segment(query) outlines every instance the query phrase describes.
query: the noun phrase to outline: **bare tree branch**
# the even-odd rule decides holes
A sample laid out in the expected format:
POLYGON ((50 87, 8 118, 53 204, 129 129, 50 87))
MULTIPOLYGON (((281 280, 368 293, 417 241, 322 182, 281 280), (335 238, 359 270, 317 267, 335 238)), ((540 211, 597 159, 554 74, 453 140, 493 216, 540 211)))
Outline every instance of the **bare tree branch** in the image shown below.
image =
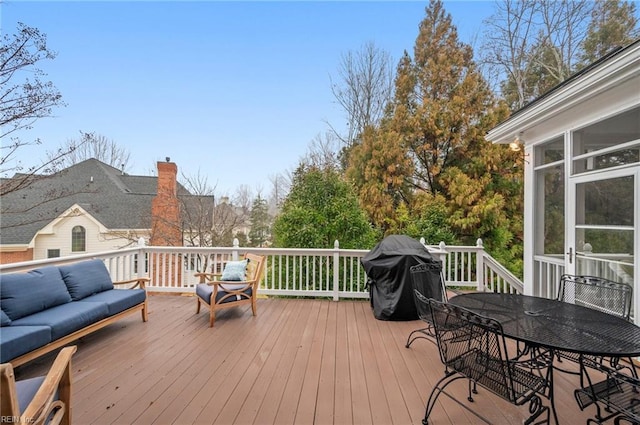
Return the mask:
POLYGON ((337 81, 330 77, 331 89, 335 99, 345 112, 347 120, 347 134, 340 134, 333 125, 327 123, 334 134, 348 149, 362 132, 366 126, 375 124, 382 118, 387 104, 392 97, 393 85, 393 70, 390 55, 385 51, 375 46, 373 42, 368 42, 357 52, 350 51, 342 55, 337 77, 337 81))

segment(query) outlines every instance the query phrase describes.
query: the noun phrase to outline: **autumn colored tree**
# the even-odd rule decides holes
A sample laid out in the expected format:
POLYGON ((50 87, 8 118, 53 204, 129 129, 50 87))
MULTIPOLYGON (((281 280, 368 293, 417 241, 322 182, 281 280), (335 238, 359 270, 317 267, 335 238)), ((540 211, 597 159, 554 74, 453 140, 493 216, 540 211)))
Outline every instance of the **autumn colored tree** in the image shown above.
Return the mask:
POLYGON ((406 52, 397 68, 394 97, 379 128, 365 131, 360 145, 353 149, 347 174, 359 190, 360 199, 373 222, 387 233, 403 233, 418 237, 428 237, 430 243, 438 243, 438 237, 449 243, 475 243, 476 238, 482 238, 490 252, 497 252, 517 269, 522 237, 522 155, 511 151, 505 146, 493 145, 484 139, 485 133, 508 115, 507 105, 496 100, 474 61, 471 48, 458 40, 457 32, 441 1, 433 0, 428 6, 415 43, 413 59, 406 52))
POLYGON ((442 1, 431 1, 426 11, 426 16, 420 25, 414 49, 414 57, 411 66, 401 66, 398 71, 396 90, 398 101, 394 106, 388 126, 391 131, 401 134, 406 148, 414 163, 413 184, 416 190, 434 194, 444 190, 440 176, 456 159, 455 152, 465 148, 470 141, 482 139, 488 129, 482 116, 491 113, 495 102, 488 86, 473 61, 473 52, 469 46, 459 41, 456 28, 451 24, 451 17, 444 9, 442 1))
POLYGON ((441 241, 448 245, 457 245, 461 244, 458 238, 448 220, 449 216, 449 211, 446 200, 441 194, 433 195, 423 192, 415 196, 411 211, 404 203, 396 210, 396 228, 392 229, 391 233, 407 235, 416 239, 424 238, 427 244, 439 244, 441 241))
POLYGON ((358 190, 360 203, 373 223, 386 234, 395 231, 400 226, 397 222, 396 211, 402 204, 406 205, 412 192, 408 182, 408 177, 412 175, 413 167, 412 162, 404 145, 402 135, 390 130, 379 130, 369 126, 362 134, 360 143, 355 145, 352 150, 350 164, 346 173, 349 180, 353 182, 358 190))

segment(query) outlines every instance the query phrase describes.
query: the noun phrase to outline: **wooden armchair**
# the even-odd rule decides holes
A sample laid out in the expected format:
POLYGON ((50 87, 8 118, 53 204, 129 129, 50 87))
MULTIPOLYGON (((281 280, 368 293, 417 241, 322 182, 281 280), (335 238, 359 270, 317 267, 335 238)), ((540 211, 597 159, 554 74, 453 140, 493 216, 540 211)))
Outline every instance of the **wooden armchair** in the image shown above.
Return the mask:
POLYGON ((214 327, 215 317, 215 312, 222 309, 234 307, 245 304, 251 304, 253 316, 256 316, 256 297, 259 284, 263 276, 266 259, 265 257, 247 253, 244 258, 248 262, 246 268, 246 276, 244 280, 221 280, 223 275, 210 273, 198 273, 194 275, 199 278, 199 283, 196 288, 196 293, 197 307, 196 314, 200 313, 201 304, 204 303, 209 307, 210 321, 210 327, 214 327))
POLYGON ((67 425, 71 424, 71 359, 76 350, 76 346, 70 346, 62 349, 57 356, 51 368, 46 376, 22 380, 16 382, 12 366, 9 362, 0 365, 0 408, 4 424, 5 420, 12 423, 27 424, 62 424, 67 425))

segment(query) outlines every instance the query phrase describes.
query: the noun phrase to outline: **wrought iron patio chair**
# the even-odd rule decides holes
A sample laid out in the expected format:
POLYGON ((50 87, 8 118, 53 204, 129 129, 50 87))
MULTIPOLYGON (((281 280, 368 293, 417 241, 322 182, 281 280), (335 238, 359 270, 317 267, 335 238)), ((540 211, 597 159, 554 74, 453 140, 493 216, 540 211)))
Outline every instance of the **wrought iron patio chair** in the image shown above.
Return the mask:
MULTIPOLYGON (((568 302, 583 306, 622 318, 626 320, 630 320, 633 289, 630 285, 614 282, 603 278, 591 276, 578 276, 565 274, 561 278, 557 301, 568 302)), ((632 375, 637 377, 637 373, 631 360, 628 367, 621 365, 618 358, 612 359, 606 359, 600 356, 587 356, 565 351, 556 351, 555 354, 561 364, 565 360, 588 366, 607 361, 609 365, 619 369, 624 368, 630 370, 632 375)), ((560 367, 555 368, 566 373, 581 374, 579 370, 560 367)))
POLYGON ((575 390, 574 394, 581 410, 594 404, 596 405, 596 413, 594 417, 588 419, 587 424, 601 424, 610 419, 615 418, 614 423, 618 425, 624 423, 640 425, 640 378, 621 373, 619 369, 609 367, 601 363, 597 363, 593 367, 603 373, 604 379, 598 382, 593 382, 587 373, 586 384, 575 390))
POLYGON ((0 409, 3 423, 36 424, 61 424, 68 425, 72 423, 71 412, 71 359, 76 350, 76 346, 70 346, 64 348, 59 352, 46 376, 38 377, 16 381, 11 363, 0 364, 0 409))
POLYGON ((426 325, 426 327, 414 330, 409 335, 405 345, 407 349, 417 339, 427 339, 435 344, 435 334, 433 330, 432 317, 428 302, 430 298, 443 302, 447 301, 446 289, 442 273, 442 264, 440 261, 431 263, 421 263, 410 268, 411 279, 416 309, 419 317, 426 325), (418 299, 427 300, 427 302, 422 302, 418 299))
MULTIPOLYGON (((445 376, 436 383, 428 399, 425 415, 422 423, 426 425, 439 396, 449 384, 459 379, 469 379, 468 401, 474 401, 472 394, 477 384, 515 405, 520 406, 528 404, 529 416, 523 424, 548 424, 550 419, 550 408, 542 403, 541 396, 550 399, 552 392, 552 381, 551 368, 531 369, 520 364, 515 360, 510 360, 501 324, 496 320, 478 315, 466 309, 431 299, 429 302, 441 361, 445 366, 445 376)), ((489 423, 486 419, 469 409, 478 417, 489 423)))

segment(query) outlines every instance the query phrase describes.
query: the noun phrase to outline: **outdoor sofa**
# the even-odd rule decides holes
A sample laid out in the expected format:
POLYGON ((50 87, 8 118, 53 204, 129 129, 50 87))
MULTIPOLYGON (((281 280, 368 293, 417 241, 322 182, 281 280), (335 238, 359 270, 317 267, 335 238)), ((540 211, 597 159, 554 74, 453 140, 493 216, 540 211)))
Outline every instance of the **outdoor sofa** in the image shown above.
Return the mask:
POLYGON ((145 287, 146 278, 140 278, 122 282, 113 282, 105 265, 102 260, 95 259, 65 265, 44 267, 25 272, 13 273, 0 275, 0 363, 10 362, 14 367, 30 361, 137 311, 141 311, 143 321, 147 322, 147 299, 145 287), (114 285, 119 286, 126 285, 128 289, 115 289, 114 285))

